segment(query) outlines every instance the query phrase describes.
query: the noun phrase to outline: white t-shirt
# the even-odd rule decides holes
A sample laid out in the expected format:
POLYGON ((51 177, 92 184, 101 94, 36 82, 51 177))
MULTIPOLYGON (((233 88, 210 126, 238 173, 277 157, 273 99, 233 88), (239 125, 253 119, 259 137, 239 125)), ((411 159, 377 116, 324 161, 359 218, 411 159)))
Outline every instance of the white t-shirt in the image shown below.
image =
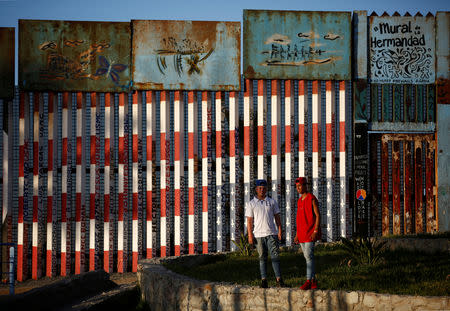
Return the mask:
POLYGON ((246 217, 252 217, 254 220, 253 233, 256 238, 265 237, 271 235, 277 235, 278 231, 276 225, 274 215, 279 214, 280 212, 277 202, 271 198, 266 196, 265 200, 260 200, 255 196, 249 203, 246 209, 245 214, 246 217))

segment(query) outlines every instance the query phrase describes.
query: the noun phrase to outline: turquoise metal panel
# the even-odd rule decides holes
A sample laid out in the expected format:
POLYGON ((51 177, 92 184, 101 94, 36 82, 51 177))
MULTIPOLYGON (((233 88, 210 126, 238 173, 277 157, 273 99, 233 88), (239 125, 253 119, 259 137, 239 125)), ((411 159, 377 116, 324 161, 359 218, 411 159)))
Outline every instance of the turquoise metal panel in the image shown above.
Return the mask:
POLYGON ((133 32, 132 49, 133 61, 133 87, 138 90, 192 90, 235 91, 240 90, 240 22, 192 21, 164 21, 136 20, 132 22, 133 32))
POLYGON ((288 11, 244 10, 244 74, 247 79, 294 79, 351 80, 351 49, 350 45, 351 39, 351 12, 322 12, 288 11))
POLYGON ((14 96, 14 87, 15 49, 15 28, 0 28, 0 98, 5 99, 12 99, 14 96))
POLYGON ((129 23, 105 22, 54 21, 19 20, 19 85, 22 90, 39 91, 81 91, 114 92, 127 91, 130 86, 130 69, 131 33, 129 23))

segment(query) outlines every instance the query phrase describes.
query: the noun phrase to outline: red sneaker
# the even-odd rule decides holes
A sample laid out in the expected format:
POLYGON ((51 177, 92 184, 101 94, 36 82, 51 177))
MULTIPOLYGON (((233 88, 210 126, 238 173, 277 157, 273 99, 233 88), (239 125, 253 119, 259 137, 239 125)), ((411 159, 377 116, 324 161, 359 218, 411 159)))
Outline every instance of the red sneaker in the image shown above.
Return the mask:
POLYGON ((300 289, 303 290, 307 290, 311 289, 311 282, 312 281, 308 280, 301 286, 300 285, 300 289))
POLYGON ((313 279, 311 283, 310 289, 316 289, 318 288, 318 284, 316 279, 313 279))

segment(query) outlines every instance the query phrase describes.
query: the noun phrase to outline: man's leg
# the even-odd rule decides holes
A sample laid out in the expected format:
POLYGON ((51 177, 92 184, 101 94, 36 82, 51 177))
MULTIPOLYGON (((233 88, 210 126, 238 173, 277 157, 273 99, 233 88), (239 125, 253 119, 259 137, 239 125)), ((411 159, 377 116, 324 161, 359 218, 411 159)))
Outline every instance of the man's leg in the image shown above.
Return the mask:
POLYGON ((314 242, 309 242, 305 243, 300 243, 306 262, 307 272, 306 274, 307 280, 311 280, 315 278, 315 271, 314 250, 314 242))
POLYGON ((267 275, 267 267, 266 269, 267 261, 268 250, 267 247, 266 238, 256 238, 257 243, 256 246, 259 256, 260 269, 261 279, 266 279, 267 275))
POLYGON ((270 253, 272 264, 273 270, 278 281, 281 277, 280 259, 279 256, 279 244, 277 236, 269 236, 268 239, 268 246, 270 253))

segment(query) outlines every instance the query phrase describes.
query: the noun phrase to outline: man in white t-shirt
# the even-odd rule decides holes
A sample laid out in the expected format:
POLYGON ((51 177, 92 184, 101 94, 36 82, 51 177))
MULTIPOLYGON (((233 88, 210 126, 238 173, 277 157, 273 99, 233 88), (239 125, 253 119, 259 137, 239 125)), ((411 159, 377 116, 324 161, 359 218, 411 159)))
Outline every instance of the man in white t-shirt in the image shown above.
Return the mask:
POLYGON ((282 235, 280 212, 277 202, 273 199, 266 196, 267 190, 267 184, 266 180, 260 179, 255 182, 255 189, 256 195, 249 203, 246 209, 245 214, 247 220, 248 236, 248 240, 250 244, 256 243, 256 247, 259 255, 261 279, 261 288, 268 288, 267 275, 267 262, 268 252, 270 252, 273 270, 275 274, 278 287, 283 287, 284 283, 281 277, 280 261, 279 254, 279 242, 281 241, 282 235))

